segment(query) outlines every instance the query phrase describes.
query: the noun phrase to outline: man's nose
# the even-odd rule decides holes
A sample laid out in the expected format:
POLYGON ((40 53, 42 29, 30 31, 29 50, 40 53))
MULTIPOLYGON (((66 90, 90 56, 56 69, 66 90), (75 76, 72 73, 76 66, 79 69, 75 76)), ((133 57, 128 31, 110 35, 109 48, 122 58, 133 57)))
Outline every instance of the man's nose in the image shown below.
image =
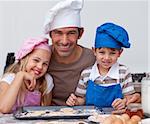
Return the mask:
POLYGON ((67 45, 68 43, 68 38, 66 34, 64 34, 62 38, 61 42, 63 45, 67 45))

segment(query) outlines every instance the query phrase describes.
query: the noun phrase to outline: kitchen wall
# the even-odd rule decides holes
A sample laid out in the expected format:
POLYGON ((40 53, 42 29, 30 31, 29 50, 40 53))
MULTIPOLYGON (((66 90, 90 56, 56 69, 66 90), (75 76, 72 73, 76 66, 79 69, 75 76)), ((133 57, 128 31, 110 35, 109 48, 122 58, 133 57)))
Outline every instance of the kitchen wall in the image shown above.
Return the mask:
MULTIPOLYGON (((124 27, 128 31, 129 35, 130 41, 132 45, 130 49, 124 49, 124 52, 119 60, 122 63, 126 64, 130 68, 131 72, 145 72, 150 71, 150 44, 148 41, 148 25, 148 11, 150 5, 147 0, 89 0, 85 0, 83 9, 81 13, 82 24, 85 29, 85 32, 79 43, 80 44, 90 48, 92 47, 95 35, 95 31, 97 26, 105 22, 113 22, 118 24, 124 27)), ((0 3, 0 52, 1 50, 0 57, 0 74, 2 74, 4 66, 5 66, 6 56, 8 52, 14 52, 19 49, 20 45, 22 44, 23 40, 29 37, 43 35, 43 24, 45 16, 48 10, 60 0, 43 0, 45 1, 39 0, 29 0, 25 1, 21 0, 16 1, 12 0, 1 0, 0 3)))

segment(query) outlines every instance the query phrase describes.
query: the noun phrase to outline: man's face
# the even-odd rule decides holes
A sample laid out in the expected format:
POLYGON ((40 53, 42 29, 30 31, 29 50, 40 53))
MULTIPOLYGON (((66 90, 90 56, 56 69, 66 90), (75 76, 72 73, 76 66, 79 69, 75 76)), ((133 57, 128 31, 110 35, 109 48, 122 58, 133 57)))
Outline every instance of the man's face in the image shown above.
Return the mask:
POLYGON ((79 29, 75 27, 64 27, 66 28, 61 28, 53 30, 50 35, 52 39, 52 41, 56 54, 58 54, 58 56, 62 57, 66 57, 71 56, 77 45, 77 40, 78 40, 80 36, 79 29))

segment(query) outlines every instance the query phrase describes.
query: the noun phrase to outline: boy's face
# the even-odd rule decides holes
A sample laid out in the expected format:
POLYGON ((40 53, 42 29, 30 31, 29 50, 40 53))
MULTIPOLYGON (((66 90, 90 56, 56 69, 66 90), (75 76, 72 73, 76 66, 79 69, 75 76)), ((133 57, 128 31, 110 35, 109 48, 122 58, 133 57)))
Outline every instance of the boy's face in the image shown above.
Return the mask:
POLYGON ((95 49, 94 50, 94 54, 96 57, 97 62, 99 65, 99 67, 102 71, 103 69, 107 71, 108 71, 113 64, 116 63, 116 62, 120 56, 123 50, 121 48, 121 50, 110 48, 97 48, 95 49))

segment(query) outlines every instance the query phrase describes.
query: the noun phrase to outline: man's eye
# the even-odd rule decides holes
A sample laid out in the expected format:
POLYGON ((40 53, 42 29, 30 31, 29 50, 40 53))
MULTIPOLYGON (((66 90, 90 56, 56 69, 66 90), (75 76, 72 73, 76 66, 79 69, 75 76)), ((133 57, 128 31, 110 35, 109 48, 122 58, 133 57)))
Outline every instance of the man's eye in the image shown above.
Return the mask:
POLYGON ((74 31, 70 31, 69 33, 68 31, 68 35, 76 35, 78 33, 74 31))
POLYGON ((57 32, 56 31, 55 35, 61 35, 61 33, 57 32))
POLYGON ((76 32, 69 32, 69 34, 76 34, 76 32))
POLYGON ((54 31, 53 34, 56 35, 60 35, 63 34, 59 31, 54 31))

